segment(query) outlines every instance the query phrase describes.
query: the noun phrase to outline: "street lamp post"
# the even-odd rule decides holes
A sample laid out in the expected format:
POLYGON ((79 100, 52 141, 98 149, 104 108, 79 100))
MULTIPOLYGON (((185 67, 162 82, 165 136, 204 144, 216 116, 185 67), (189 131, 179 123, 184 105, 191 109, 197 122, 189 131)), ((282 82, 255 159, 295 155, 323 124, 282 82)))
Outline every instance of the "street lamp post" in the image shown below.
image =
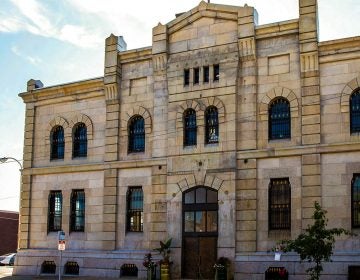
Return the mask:
POLYGON ((13 160, 18 163, 20 167, 20 172, 23 168, 23 167, 20 161, 15 158, 11 157, 2 157, 1 159, 0 157, 0 162, 3 163, 7 162, 9 159, 12 160, 13 160))

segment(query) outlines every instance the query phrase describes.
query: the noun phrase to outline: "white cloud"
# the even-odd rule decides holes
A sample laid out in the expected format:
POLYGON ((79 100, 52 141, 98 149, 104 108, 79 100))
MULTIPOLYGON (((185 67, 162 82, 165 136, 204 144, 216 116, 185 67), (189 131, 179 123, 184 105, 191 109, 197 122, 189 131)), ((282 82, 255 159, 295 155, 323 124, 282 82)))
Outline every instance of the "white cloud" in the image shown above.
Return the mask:
POLYGON ((34 65, 38 65, 42 63, 42 60, 40 58, 31 56, 24 54, 19 50, 17 46, 12 46, 11 49, 12 52, 16 55, 28 61, 32 64, 34 65))

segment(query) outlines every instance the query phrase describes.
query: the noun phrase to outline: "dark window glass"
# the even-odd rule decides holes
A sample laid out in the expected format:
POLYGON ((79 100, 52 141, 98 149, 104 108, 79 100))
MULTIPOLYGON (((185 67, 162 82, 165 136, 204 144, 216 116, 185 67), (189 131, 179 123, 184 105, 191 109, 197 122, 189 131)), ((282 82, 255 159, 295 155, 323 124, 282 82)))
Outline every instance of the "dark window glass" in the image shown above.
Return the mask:
POLYGON ((79 157, 86 157, 87 155, 87 128, 85 124, 84 123, 80 123, 75 126, 73 133, 73 156, 74 158, 79 157))
POLYGON ((188 69, 184 69, 184 86, 188 86, 190 82, 190 70, 188 69))
POLYGON ((360 132, 360 89, 359 89, 351 95, 350 100, 350 129, 351 133, 355 133, 360 132))
POLYGON ((194 233, 211 233, 217 232, 218 224, 218 218, 217 214, 218 208, 218 202, 217 191, 209 188, 203 187, 197 187, 187 191, 183 195, 183 206, 184 232, 189 234, 194 233))
POLYGON ((209 81, 209 66, 204 66, 203 69, 203 83, 208 83, 209 81))
POLYGON ((357 228, 360 227, 360 174, 356 174, 358 175, 354 175, 352 182, 352 199, 351 203, 352 217, 352 226, 353 228, 357 228))
POLYGON ((130 119, 129 124, 129 144, 128 151, 131 152, 144 152, 145 148, 145 136, 144 119, 140 116, 135 116, 130 119))
POLYGON ((269 189, 269 230, 286 229, 290 229, 291 209, 291 195, 289 179, 287 178, 283 178, 279 179, 271 179, 269 189))
POLYGON ((85 221, 85 194, 84 190, 73 190, 71 196, 71 208, 70 227, 70 231, 78 231, 82 232, 84 231, 85 221))
POLYGON ((193 71, 193 83, 195 84, 199 84, 199 77, 200 73, 199 72, 199 68, 194 68, 193 71))
POLYGON ((79 266, 77 262, 71 261, 67 261, 67 263, 66 263, 64 268, 66 276, 67 275, 79 275, 79 266))
POLYGON ((196 145, 197 143, 197 129, 196 118, 196 114, 195 110, 191 109, 187 109, 184 113, 184 146, 189 146, 196 145))
POLYGON ((219 69, 219 65, 217 64, 213 66, 213 75, 214 73, 213 78, 214 81, 219 81, 220 75, 219 69))
POLYGON ((270 104, 269 113, 269 138, 270 140, 291 138, 291 128, 290 107, 289 103, 286 99, 282 98, 278 98, 270 104))
POLYGON ((206 144, 217 143, 218 143, 219 139, 219 132, 218 115, 218 111, 216 107, 214 106, 210 106, 206 109, 205 114, 205 140, 206 144))
POLYGON ((51 191, 49 195, 48 202, 48 232, 55 231, 59 231, 61 230, 62 220, 62 195, 61 191, 51 191))
POLYGON ((64 135, 64 131, 62 126, 57 126, 52 129, 50 137, 51 145, 51 153, 50 158, 53 159, 63 159, 64 157, 64 148, 65 144, 64 135))
POLYGON ((127 198, 127 231, 136 232, 142 232, 143 230, 143 192, 141 187, 132 187, 128 189, 127 198))

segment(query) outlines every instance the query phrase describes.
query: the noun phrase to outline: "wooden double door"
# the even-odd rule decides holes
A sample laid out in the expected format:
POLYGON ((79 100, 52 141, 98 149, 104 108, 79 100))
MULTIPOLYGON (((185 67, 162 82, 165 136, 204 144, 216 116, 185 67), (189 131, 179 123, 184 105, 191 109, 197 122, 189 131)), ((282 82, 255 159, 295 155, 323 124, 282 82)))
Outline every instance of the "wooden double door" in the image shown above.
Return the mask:
POLYGON ((189 279, 214 279, 214 267, 217 257, 218 225, 218 195, 216 190, 201 186, 199 186, 186 191, 183 195, 183 222, 182 255, 182 278, 189 279))

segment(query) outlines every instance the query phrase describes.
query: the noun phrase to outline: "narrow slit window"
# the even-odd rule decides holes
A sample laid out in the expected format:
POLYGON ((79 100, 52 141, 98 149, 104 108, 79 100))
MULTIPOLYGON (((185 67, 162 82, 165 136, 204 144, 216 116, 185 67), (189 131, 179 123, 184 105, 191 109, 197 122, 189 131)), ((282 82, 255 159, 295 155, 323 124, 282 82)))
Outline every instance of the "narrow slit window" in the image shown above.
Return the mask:
POLYGON ((203 83, 209 83, 209 66, 204 66, 203 69, 203 83))
POLYGON ((184 69, 184 86, 188 86, 190 83, 190 69, 184 69))
POLYGON ((219 64, 215 64, 213 67, 213 80, 215 81, 219 81, 220 77, 219 64))
POLYGON ((200 69, 198 68, 194 68, 193 73, 193 81, 194 85, 197 84, 199 84, 200 73, 200 69))

